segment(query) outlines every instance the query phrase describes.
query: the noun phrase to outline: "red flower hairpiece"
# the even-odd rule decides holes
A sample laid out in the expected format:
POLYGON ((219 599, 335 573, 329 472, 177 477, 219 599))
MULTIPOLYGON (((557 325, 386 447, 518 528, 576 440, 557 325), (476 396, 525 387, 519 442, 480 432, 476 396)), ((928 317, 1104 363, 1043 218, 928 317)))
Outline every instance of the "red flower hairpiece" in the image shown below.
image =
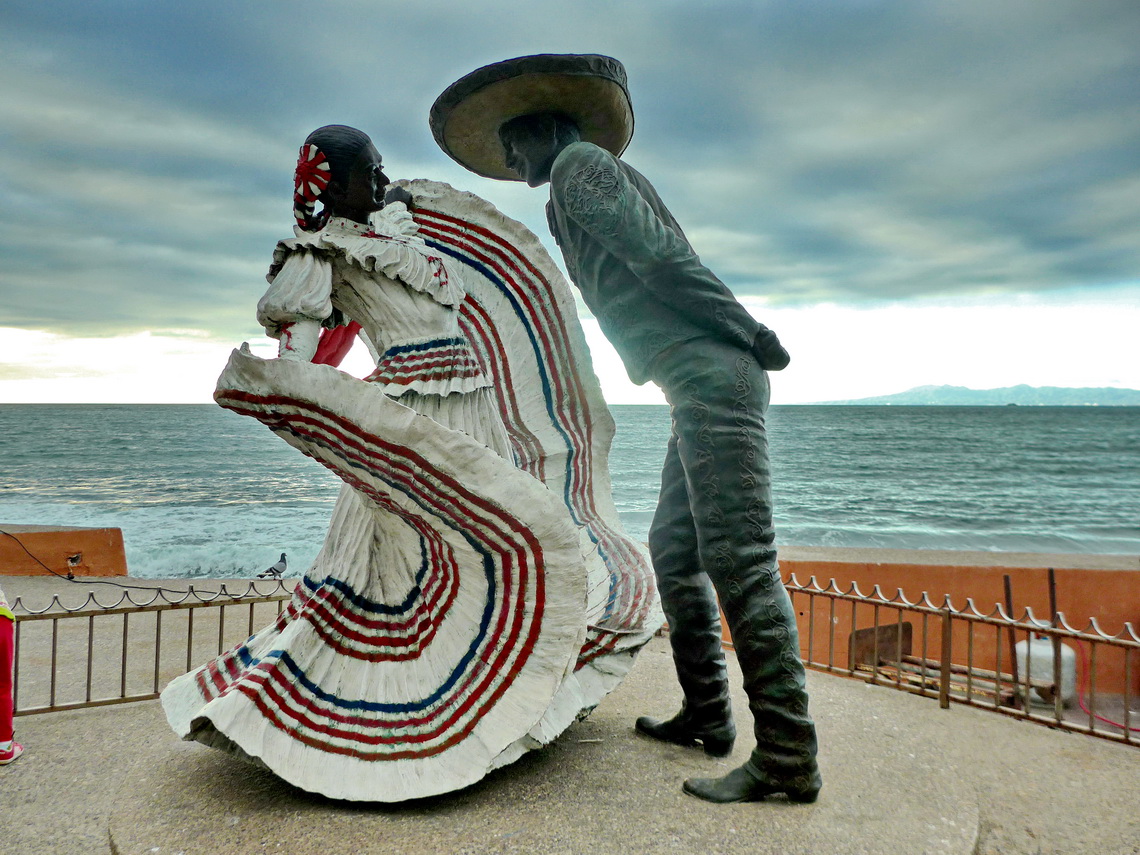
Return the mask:
POLYGON ((314 144, 308 144, 301 147, 295 173, 295 193, 310 202, 316 201, 328 184, 330 175, 330 167, 326 157, 314 144))
POLYGON ((306 228, 308 219, 312 215, 314 204, 329 183, 331 169, 326 156, 312 143, 301 146, 295 171, 294 182, 294 212, 298 223, 302 228, 306 228))

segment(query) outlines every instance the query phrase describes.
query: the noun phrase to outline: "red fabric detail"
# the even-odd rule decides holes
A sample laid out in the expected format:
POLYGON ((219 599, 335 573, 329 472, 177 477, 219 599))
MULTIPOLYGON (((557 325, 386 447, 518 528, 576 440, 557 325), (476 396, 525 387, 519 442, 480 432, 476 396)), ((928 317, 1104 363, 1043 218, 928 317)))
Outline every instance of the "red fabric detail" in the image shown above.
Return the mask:
POLYGON ((290 351, 294 349, 292 346, 292 334, 291 330, 295 323, 291 322, 280 325, 281 345, 281 351, 290 351))
POLYGON ((299 226, 303 229, 309 229, 308 219, 312 216, 316 201, 327 186, 331 175, 331 168, 324 154, 313 144, 304 144, 300 150, 294 177, 294 215, 299 226))
POLYGON ((327 364, 337 368, 350 350, 361 327, 360 323, 353 321, 346 326, 340 326, 330 329, 322 329, 316 352, 311 361, 315 364, 327 364))
POLYGON ((373 372, 364 378, 368 382, 406 386, 419 382, 435 380, 456 380, 482 376, 482 370, 467 346, 459 347, 451 346, 435 350, 398 354, 389 358, 387 353, 373 372))
POLYGON ((327 185, 331 174, 331 169, 324 154, 314 145, 308 144, 301 147, 295 171, 295 194, 310 202, 316 201, 327 185))

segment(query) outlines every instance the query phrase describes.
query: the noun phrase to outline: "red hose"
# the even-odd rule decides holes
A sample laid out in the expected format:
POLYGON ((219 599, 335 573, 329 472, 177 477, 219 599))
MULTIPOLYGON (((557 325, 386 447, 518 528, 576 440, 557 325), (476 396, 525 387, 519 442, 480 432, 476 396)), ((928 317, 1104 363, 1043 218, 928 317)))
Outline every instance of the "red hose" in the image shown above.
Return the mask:
POLYGON ((1083 642, 1078 640, 1077 645, 1080 661, 1080 669, 1078 673, 1078 702, 1081 708, 1085 713, 1102 722, 1127 731, 1140 732, 1140 727, 1127 726, 1108 718, 1092 712, 1087 705, 1085 700, 1088 672, 1087 660, 1083 642))

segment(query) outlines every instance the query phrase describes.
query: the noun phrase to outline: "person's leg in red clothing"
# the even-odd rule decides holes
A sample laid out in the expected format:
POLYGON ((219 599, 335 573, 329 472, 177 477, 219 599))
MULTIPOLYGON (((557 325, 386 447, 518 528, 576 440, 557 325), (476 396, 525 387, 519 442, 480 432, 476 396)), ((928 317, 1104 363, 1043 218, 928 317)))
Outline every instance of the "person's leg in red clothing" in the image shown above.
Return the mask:
POLYGON ((24 750, 18 743, 13 742, 13 681, 14 647, 14 621, 5 617, 0 617, 0 765, 5 765, 15 760, 24 750))

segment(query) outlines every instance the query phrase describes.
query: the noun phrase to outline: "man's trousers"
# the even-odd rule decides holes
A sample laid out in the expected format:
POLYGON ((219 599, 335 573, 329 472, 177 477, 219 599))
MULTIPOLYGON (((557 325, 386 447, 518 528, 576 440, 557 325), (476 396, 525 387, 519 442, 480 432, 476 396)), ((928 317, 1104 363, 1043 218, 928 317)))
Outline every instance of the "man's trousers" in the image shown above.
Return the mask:
POLYGON ((810 716, 794 612, 778 570, 773 528, 771 482, 765 421, 769 397, 768 377, 749 352, 707 337, 679 344, 658 357, 652 369, 653 380, 664 390, 671 409, 672 429, 663 471, 660 498, 648 538, 678 675, 685 697, 684 714, 695 721, 711 724, 730 721, 729 694, 717 599, 726 617, 752 712, 757 745, 748 764, 749 771, 766 784, 808 787, 816 770, 817 741, 810 716))

